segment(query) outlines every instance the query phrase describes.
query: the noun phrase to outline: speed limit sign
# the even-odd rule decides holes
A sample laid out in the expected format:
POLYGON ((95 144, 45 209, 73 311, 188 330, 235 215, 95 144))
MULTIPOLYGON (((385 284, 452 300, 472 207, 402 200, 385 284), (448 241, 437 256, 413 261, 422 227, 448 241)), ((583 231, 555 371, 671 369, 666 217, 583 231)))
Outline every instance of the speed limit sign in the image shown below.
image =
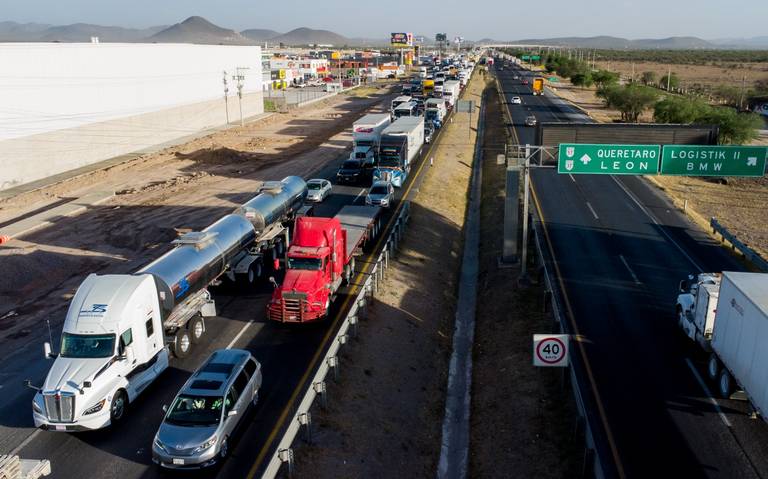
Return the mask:
POLYGON ((533 339, 533 365, 543 367, 564 367, 568 366, 568 335, 534 334, 533 339))

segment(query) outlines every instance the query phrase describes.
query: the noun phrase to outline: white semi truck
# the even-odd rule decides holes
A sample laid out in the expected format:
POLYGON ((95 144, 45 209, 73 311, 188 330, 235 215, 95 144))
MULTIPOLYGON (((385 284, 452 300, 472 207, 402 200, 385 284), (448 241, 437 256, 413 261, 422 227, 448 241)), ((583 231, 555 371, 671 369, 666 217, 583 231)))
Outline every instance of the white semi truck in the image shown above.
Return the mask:
POLYGON ((350 155, 350 159, 356 159, 372 165, 375 161, 376 155, 383 130, 391 124, 391 118, 389 114, 383 114, 367 114, 353 123, 353 150, 350 155))
POLYGON ((395 121, 383 131, 381 140, 377 165, 373 172, 373 182, 382 180, 391 182, 393 186, 400 187, 405 183, 412 164, 418 155, 424 143, 424 117, 404 117, 395 121))
POLYGON ((460 81, 456 80, 449 80, 445 81, 443 91, 443 98, 446 102, 451 108, 455 105, 455 103, 459 98, 461 87, 460 81))
POLYGON ((37 391, 33 400, 33 417, 36 428, 57 431, 78 431, 100 429, 122 418, 127 406, 168 367, 171 352, 178 357, 187 356, 195 343, 199 342, 206 331, 205 318, 216 315, 216 306, 207 288, 222 276, 241 277, 249 284, 258 278, 263 259, 275 258, 285 248, 290 222, 304 211, 307 186, 302 178, 291 176, 279 182, 268 182, 259 194, 230 214, 199 232, 187 233, 174 242, 176 247, 134 274, 89 275, 75 293, 64 322, 59 352, 55 355, 49 342, 45 344, 45 357, 55 359, 42 386, 38 388, 26 383, 37 391))
POLYGON ((757 413, 765 418, 768 411, 768 370, 765 366, 768 362, 768 274, 736 272, 699 274, 681 282, 676 306, 677 320, 685 335, 708 353, 707 375, 714 381, 721 396, 727 398, 735 391, 742 391, 757 413))

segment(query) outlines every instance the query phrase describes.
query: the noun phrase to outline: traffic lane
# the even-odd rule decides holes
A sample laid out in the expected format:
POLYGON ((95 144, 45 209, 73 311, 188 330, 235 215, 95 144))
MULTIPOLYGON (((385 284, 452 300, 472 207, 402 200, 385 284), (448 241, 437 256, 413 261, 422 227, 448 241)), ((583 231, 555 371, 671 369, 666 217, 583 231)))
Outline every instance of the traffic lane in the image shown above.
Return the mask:
MULTIPOLYGON (((699 459, 703 459, 702 464, 706 464, 710 458, 719 458, 724 460, 717 461, 711 470, 728 471, 729 464, 734 464, 734 469, 742 469, 742 473, 750 477, 754 472, 747 460, 732 462, 729 457, 744 457, 738 443, 718 421, 716 415, 710 413, 708 422, 709 434, 703 436, 699 434, 702 425, 693 419, 690 414, 678 413, 674 407, 668 410, 676 428, 688 433, 685 438, 688 444, 695 445, 691 449, 695 450, 699 459), (696 423, 695 427, 685 426, 686 421, 696 423)), ((672 320, 666 320, 669 314, 661 305, 668 303, 669 291, 676 291, 677 278, 688 266, 685 262, 675 269, 659 268, 651 263, 651 271, 643 271, 643 267, 635 265, 634 268, 640 270, 636 275, 643 277, 654 271, 666 280, 661 282, 651 277, 646 283, 657 286, 656 290, 650 292, 650 297, 639 296, 634 302, 643 307, 640 321, 631 321, 629 325, 643 325, 642 318, 656 318, 661 321, 660 326, 663 331, 658 335, 662 340, 673 344, 662 347, 662 351, 672 351, 672 355, 679 359, 680 351, 679 345, 675 344, 678 337, 672 320), (649 308, 646 305, 657 305, 649 308)), ((666 376, 674 378, 671 382, 673 387, 684 384, 677 380, 683 378, 685 386, 678 391, 670 390, 670 397, 680 397, 689 402, 693 401, 706 410, 709 405, 705 402, 701 403, 701 389, 685 366, 685 362, 680 360, 675 363, 677 371, 666 376)), ((614 186, 607 182, 608 177, 592 177, 591 180, 603 183, 586 188, 590 192, 605 192, 610 201, 595 199, 593 203, 612 205, 620 203, 613 203, 610 199, 621 198, 623 192, 611 191, 614 186)), ((632 268, 635 258, 629 256, 626 274, 632 268)), ((641 342, 656 337, 656 333, 647 333, 641 342)), ((653 241, 653 244, 663 244, 666 239, 660 236, 653 241)), ((627 218, 632 216, 623 210, 616 218, 627 218)), ((590 176, 577 177, 579 182, 590 181, 590 176)), ((611 331, 608 337, 616 337, 617 332, 611 331)), ((650 253, 648 257, 659 258, 658 254, 650 253)), ((636 248, 628 247, 625 250, 636 251, 636 248)), ((639 334, 628 329, 627 334, 639 334)), ((633 209, 629 203, 625 200, 623 203, 633 209)), ((624 376, 621 372, 618 376, 619 381, 624 376)), ((640 441, 636 447, 641 447, 644 441, 640 441)), ((568 204, 562 199, 558 204, 568 204)), ((685 465, 680 469, 685 470, 689 467, 685 465)), ((630 439, 638 436, 632 433, 630 439)), ((636 243, 635 238, 629 243, 636 243)), ((639 332, 646 332, 642 327, 639 332)), ((594 315, 594 309, 589 312, 594 315)), ((621 404, 625 401, 615 401, 621 404)), ((658 262, 666 265, 665 261, 658 262)), ((619 306, 616 310, 623 310, 619 306)), ((572 243, 567 246, 572 248, 572 243)), ((641 371, 645 367, 641 365, 641 371)), ((647 224, 652 224, 649 220, 647 224)))
POLYGON ((744 459, 738 443, 727 432, 687 368, 680 339, 666 305, 670 289, 675 292, 676 279, 687 267, 686 260, 671 250, 661 234, 647 223, 633 221, 624 202, 603 202, 601 198, 589 196, 581 198, 577 183, 595 181, 595 185, 584 185, 585 192, 602 191, 607 198, 619 196, 609 177, 579 178, 575 183, 549 169, 533 173, 537 191, 559 191, 558 195, 541 194, 539 200, 547 218, 547 227, 581 335, 587 340, 584 345, 622 462, 629 475, 640 477, 658 473, 657 465, 648 463, 647 456, 655 457, 672 472, 721 476, 736 472, 746 477, 756 477, 749 462, 744 459), (585 217, 583 204, 589 200, 595 201, 599 219, 585 217), (638 268, 636 260, 652 261, 649 268, 638 268), (636 258, 634 252, 641 252, 646 258, 636 258))

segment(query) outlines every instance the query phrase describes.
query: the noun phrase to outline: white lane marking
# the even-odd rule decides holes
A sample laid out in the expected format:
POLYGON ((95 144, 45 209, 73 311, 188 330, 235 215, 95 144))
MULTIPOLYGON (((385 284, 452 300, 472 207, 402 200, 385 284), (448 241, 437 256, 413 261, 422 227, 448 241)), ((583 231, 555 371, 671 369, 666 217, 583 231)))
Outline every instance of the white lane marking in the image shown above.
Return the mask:
POLYGON ((364 188, 360 190, 360 191, 353 201, 352 204, 355 204, 357 201, 365 191, 365 188, 364 188))
POLYGON ((11 456, 17 455, 21 450, 34 440, 41 431, 40 429, 35 429, 35 431, 31 434, 20 444, 10 452, 11 456))
POLYGON ((595 219, 599 220, 599 218, 595 211, 590 203, 591 202, 586 202, 586 204, 591 212, 595 218, 595 219))
POLYGON ((659 230, 685 257, 699 272, 704 271, 687 253, 663 228, 652 213, 646 209, 634 195, 634 194, 612 175, 611 177, 619 186, 648 217, 655 225, 660 226, 659 230))
POLYGON ((230 349, 240 338, 244 333, 253 323, 253 321, 250 321, 243 326, 240 331, 227 346, 226 349, 230 349))
POLYGON ((620 258, 632 277, 636 285, 640 285, 642 284, 639 280, 637 276, 629 265, 627 261, 623 255, 619 255, 620 258))
POLYGON ((707 398, 717 412, 720 417, 722 421, 729 429, 732 425, 729 420, 725 415, 717 402, 714 398, 709 389, 706 385, 696 369, 690 360, 691 359, 686 358, 685 361, 688 366, 705 394, 707 398))
POLYGON ((573 182, 576 183, 576 181, 572 174, 568 174, 568 175, 573 182))

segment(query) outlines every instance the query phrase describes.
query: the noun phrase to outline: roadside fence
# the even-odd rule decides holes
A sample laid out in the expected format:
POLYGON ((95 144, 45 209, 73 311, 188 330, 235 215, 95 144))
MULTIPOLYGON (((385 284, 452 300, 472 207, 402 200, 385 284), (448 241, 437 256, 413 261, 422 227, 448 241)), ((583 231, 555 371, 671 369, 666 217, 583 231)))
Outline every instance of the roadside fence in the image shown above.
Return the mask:
POLYGON ((299 402, 263 473, 262 478, 275 478, 283 465, 287 465, 287 474, 291 478, 294 470, 294 450, 292 445, 301 430, 303 429, 305 442, 312 443, 312 422, 311 409, 316 399, 320 398, 322 408, 326 406, 328 401, 326 386, 328 374, 332 372, 334 380, 338 380, 341 367, 339 353, 342 346, 357 335, 360 319, 367 318, 368 308, 372 303, 384 280, 390 262, 396 255, 404 234, 410 215, 410 203, 405 201, 389 233, 384 246, 368 272, 361 274, 364 278, 362 286, 354 299, 350 308, 337 331, 310 382, 305 386, 306 392, 299 402))
POLYGON ((714 216, 710 220, 710 225, 714 233, 719 234, 724 242, 730 243, 733 250, 739 251, 743 255, 744 259, 762 272, 768 272, 768 262, 763 257, 737 238, 733 233, 729 232, 727 228, 720 224, 714 216))

